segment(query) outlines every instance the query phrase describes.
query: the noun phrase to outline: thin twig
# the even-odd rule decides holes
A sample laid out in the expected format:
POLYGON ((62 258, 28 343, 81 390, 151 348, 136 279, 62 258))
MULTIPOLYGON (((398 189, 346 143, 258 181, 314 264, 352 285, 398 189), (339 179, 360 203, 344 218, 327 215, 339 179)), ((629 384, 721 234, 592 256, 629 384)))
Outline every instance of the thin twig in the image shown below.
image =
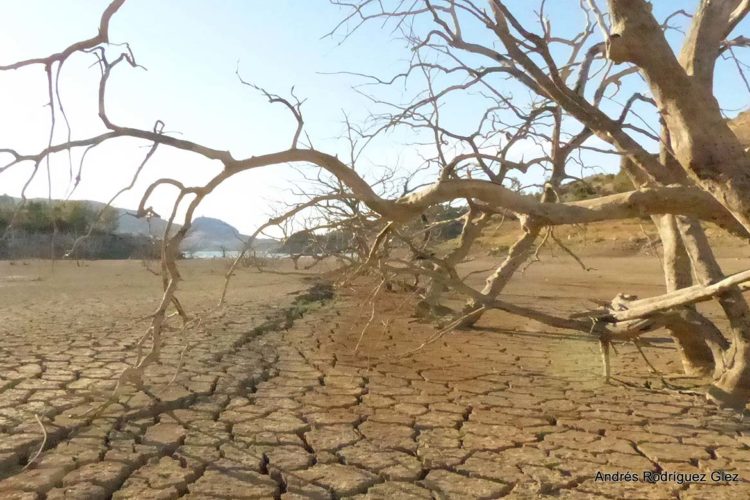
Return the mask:
POLYGON ((633 343, 652 373, 657 375, 662 376, 661 372, 655 368, 655 367, 648 359, 645 354, 645 353, 640 345, 640 343, 637 338, 633 340, 633 343))
POLYGON ((554 242, 576 261, 580 265, 583 270, 588 272, 597 269, 590 267, 586 266, 580 258, 569 248, 559 240, 552 229, 550 229, 550 235, 554 242))
POLYGON ((370 296, 371 310, 371 314, 369 319, 362 330, 359 337, 354 349, 355 355, 359 350, 361 343, 366 332, 369 327, 374 319, 376 314, 376 299, 380 292, 383 286, 387 281, 384 276, 380 283, 374 291, 370 296))
POLYGON ((33 414, 36 421, 41 429, 43 435, 43 439, 38 449, 32 458, 29 459, 27 463, 23 468, 24 471, 33 464, 38 458, 41 454, 45 447, 48 439, 48 435, 46 429, 44 425, 37 414, 33 414))
POLYGON ((189 348, 191 343, 186 343, 181 351, 177 366, 175 372, 173 376, 168 383, 167 386, 169 386, 174 383, 182 367, 184 355, 189 348))
POLYGON ((603 375, 605 378, 605 382, 609 383, 611 376, 611 368, 609 350, 610 342, 604 338, 600 338, 599 342, 600 350, 602 358, 603 371, 603 375))
POLYGON ((644 236, 647 240, 649 246, 659 261, 663 269, 664 263, 662 257, 658 251, 658 249, 652 239, 648 234, 642 224, 639 223, 639 226, 644 236))
POLYGON ((405 352, 397 356, 399 358, 408 357, 420 351, 429 345, 435 342, 447 334, 454 330, 468 319, 476 315, 481 315, 487 308, 483 306, 466 314, 450 323, 448 326, 433 335, 416 348, 405 352))

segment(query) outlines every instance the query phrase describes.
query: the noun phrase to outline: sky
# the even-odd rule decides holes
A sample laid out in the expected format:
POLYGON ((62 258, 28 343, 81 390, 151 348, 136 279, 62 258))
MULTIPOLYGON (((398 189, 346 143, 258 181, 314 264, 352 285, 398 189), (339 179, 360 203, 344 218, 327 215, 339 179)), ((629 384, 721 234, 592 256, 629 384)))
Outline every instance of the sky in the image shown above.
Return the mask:
MULTIPOLYGON (((269 105, 257 92, 241 85, 234 72, 238 66, 243 78, 285 96, 294 84, 296 94, 307 100, 302 110, 315 147, 334 143, 343 130, 342 109, 361 115, 368 103, 351 89, 353 80, 321 74, 343 70, 365 70, 365 61, 377 70, 387 68, 398 55, 396 50, 389 51, 386 37, 374 51, 366 32, 341 46, 336 39, 323 38, 342 14, 325 1, 261 1, 128 0, 111 22, 111 41, 128 41, 138 61, 146 70, 118 67, 112 78, 107 101, 108 113, 115 123, 151 129, 158 118, 166 124, 165 130, 216 148, 231 150, 237 158, 288 147, 296 124, 282 107, 269 105)), ((108 2, 89 0, 48 1, 0 2, 4 27, 0 32, 0 64, 47 54, 94 34, 101 14, 108 2)), ((46 82, 43 70, 37 67, 0 74, 0 142, 24 152, 38 151, 46 144, 49 124, 46 82)), ((220 188, 201 205, 197 215, 217 216, 247 233, 272 213, 294 175, 286 166, 278 166, 246 174, 220 188)), ((130 181, 130 177, 146 152, 143 142, 126 140, 91 151, 84 164, 83 180, 71 198, 105 201, 130 181)), ((96 89, 98 74, 91 55, 82 55, 65 64, 60 79, 60 93, 76 138, 96 130, 96 89)), ((145 185, 154 178, 175 175, 187 183, 199 183, 221 167, 195 155, 162 148, 153 158, 136 188, 120 197, 114 205, 135 208, 145 185)), ((69 195, 67 156, 56 155, 53 162, 53 199, 69 195)), ((0 192, 18 196, 32 165, 24 165, 0 177, 0 192)), ((47 173, 41 172, 26 192, 29 197, 48 197, 47 173)), ((166 213, 174 193, 157 192, 155 207, 166 213)), ((58 127, 60 141, 65 138, 64 127, 58 127)))
MULTIPOLYGON (((269 105, 261 95, 237 81, 236 68, 243 77, 277 94, 288 95, 290 87, 304 100, 305 128, 316 148, 345 157, 349 154, 342 136, 344 112, 357 124, 378 108, 353 88, 362 78, 334 73, 344 71, 390 76, 402 69, 410 54, 388 28, 372 22, 343 42, 341 35, 326 36, 345 14, 326 0, 128 0, 110 23, 110 40, 129 43, 141 68, 119 67, 114 71, 107 91, 108 116, 117 124, 149 129, 160 119, 169 133, 230 152, 238 159, 289 147, 296 123, 282 105, 269 105)), ((0 64, 53 53, 96 32, 101 13, 109 2, 101 0, 0 0, 0 64)), ((242 174, 221 186, 201 204, 196 214, 222 219, 248 234, 293 197, 289 190, 302 181, 298 173, 284 164, 242 174)), ((94 149, 84 159, 81 185, 71 192, 71 164, 75 176, 81 153, 55 155, 51 160, 52 198, 107 200, 128 183, 149 148, 147 142, 125 139, 94 149)), ((0 74, 0 147, 12 147, 24 153, 35 152, 47 145, 50 121, 45 74, 39 66, 0 74)), ((59 81, 60 95, 71 125, 73 139, 102 131, 96 116, 96 92, 99 75, 92 55, 82 54, 65 63, 59 81)), ((135 209, 145 186, 158 177, 175 177, 188 184, 199 184, 218 172, 222 166, 192 154, 161 147, 154 155, 134 188, 117 199, 115 206, 135 209)), ((374 142, 367 150, 360 172, 374 179, 377 164, 407 170, 416 166, 422 153, 412 138, 395 133, 374 142)), ((581 18, 577 0, 558 0, 549 14, 560 32, 578 30, 581 18)), ((18 196, 33 167, 26 163, 0 175, 0 192, 18 196)), ((467 97, 448 106, 457 127, 471 124, 483 107, 467 97)), ((41 169, 27 189, 27 197, 47 197, 50 193, 46 169, 41 169)), ((162 216, 168 213, 175 193, 165 188, 157 192, 150 203, 162 216)), ((747 94, 733 87, 722 90, 728 109, 747 107, 747 94)), ((397 87, 379 90, 378 96, 400 101, 411 90, 397 87)), ((67 133, 59 115, 54 143, 65 139, 67 133)), ((655 3, 657 14, 675 6, 672 1, 660 0, 655 3)), ((593 157, 605 170, 613 171, 612 159, 593 157)), ((730 72, 733 68, 723 63, 719 72, 730 72)), ((737 78, 718 79, 720 86, 737 78)), ((508 2, 519 11, 519 0, 508 2)), ((113 47, 107 53, 116 54, 120 49, 113 47)), ((531 9, 523 15, 533 18, 531 9)))

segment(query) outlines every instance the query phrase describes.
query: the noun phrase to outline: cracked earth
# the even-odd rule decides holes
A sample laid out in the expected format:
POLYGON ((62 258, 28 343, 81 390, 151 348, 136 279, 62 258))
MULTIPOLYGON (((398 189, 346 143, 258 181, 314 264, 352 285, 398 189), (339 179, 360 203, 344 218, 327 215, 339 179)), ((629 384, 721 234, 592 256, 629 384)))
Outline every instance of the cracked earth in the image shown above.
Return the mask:
MULTIPOLYGON (((597 344, 584 337, 556 331, 497 312, 486 316, 476 330, 451 333, 410 357, 399 356, 434 334, 434 328, 409 318, 414 298, 404 294, 383 294, 357 354, 353 351, 370 316, 367 282, 336 291, 336 297, 319 303, 325 292, 311 277, 242 271, 233 283, 227 308, 213 310, 221 285, 222 263, 186 262, 183 304, 203 319, 197 327, 169 332, 161 363, 147 370, 146 391, 131 391, 93 420, 87 412, 107 398, 120 371, 134 358, 133 346, 148 323, 141 319, 158 300, 158 280, 133 263, 93 263, 81 268, 64 261, 50 274, 47 263, 26 266, 1 263, 0 297, 3 302, 0 353, 0 499, 342 498, 399 499, 462 498, 750 498, 750 421, 712 407, 690 392, 704 381, 673 377, 667 389, 632 346, 620 346, 613 362, 614 383, 603 382, 597 344), (596 481, 596 474, 629 471, 737 474, 738 481, 636 483, 596 481)), ((601 259, 593 276, 581 275, 565 263, 536 264, 506 294, 517 303, 571 309, 581 306, 583 298, 611 298, 626 279, 628 293, 655 294, 661 291, 657 263, 625 259, 601 259)), ((677 358, 670 344, 656 336, 644 350, 652 363, 666 375, 678 373, 677 358)))

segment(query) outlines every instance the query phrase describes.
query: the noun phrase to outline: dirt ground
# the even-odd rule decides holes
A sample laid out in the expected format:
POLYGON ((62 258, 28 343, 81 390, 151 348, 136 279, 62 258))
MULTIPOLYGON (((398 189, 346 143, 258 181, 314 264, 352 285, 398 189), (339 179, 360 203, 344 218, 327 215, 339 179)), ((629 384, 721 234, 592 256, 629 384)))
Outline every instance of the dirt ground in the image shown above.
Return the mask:
MULTIPOLYGON (((232 283, 226 308, 216 309, 225 263, 220 261, 184 262, 183 304, 202 321, 183 332, 176 321, 159 364, 148 371, 146 391, 133 391, 94 419, 86 412, 106 399, 120 370, 135 359, 134 345, 147 327, 146 316, 159 300, 159 279, 134 262, 57 263, 53 273, 48 262, 0 264, 0 498, 137 498, 414 498, 750 498, 750 424, 734 413, 717 410, 694 393, 705 381, 679 377, 679 362, 670 342, 656 334, 644 353, 665 377, 651 373, 633 345, 619 345, 612 366, 616 379, 607 385, 602 378, 598 345, 588 337, 555 330, 499 312, 488 313, 474 330, 449 333, 410 356, 404 355, 434 335, 435 328, 411 318, 414 296, 384 292, 373 308, 367 298, 373 286, 365 282, 336 290, 336 296, 322 305, 298 299, 316 281, 312 275, 241 271, 232 283), (632 474, 613 482, 611 473, 632 474), (44 442, 44 450, 27 466, 44 442)), ((562 313, 590 307, 589 299, 611 299, 618 291, 646 296, 662 293, 658 261, 654 257, 586 258, 593 270, 585 273, 563 257, 545 259, 517 277, 503 296, 510 302, 562 313)), ((727 272, 750 267, 750 260, 733 258, 722 261, 727 272)), ((484 270, 494 261, 485 258, 469 264, 463 272, 484 270)), ((275 271, 290 272, 286 263, 275 271)), ((469 279, 481 283, 479 272, 469 279)))

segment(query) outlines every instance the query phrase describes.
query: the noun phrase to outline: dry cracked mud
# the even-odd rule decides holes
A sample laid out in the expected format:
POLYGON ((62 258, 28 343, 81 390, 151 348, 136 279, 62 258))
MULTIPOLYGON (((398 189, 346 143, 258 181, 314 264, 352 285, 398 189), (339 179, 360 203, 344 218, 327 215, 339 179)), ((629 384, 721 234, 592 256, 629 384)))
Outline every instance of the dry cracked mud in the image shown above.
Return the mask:
MULTIPOLYGON (((183 296, 190 310, 204 311, 200 327, 170 332, 162 363, 148 370, 147 391, 133 391, 93 420, 86 412, 107 397, 145 323, 132 323, 134 309, 147 310, 157 296, 132 297, 154 281, 134 277, 136 264, 123 264, 117 287, 130 287, 130 295, 112 295, 112 279, 102 268, 63 269, 39 281, 18 279, 0 286, 5 305, 0 348, 0 499, 342 498, 375 499, 486 498, 750 498, 750 422, 706 404, 701 397, 685 392, 702 381, 674 378, 671 385, 686 388, 665 391, 659 377, 650 373, 633 346, 620 346, 612 364, 619 381, 603 382, 596 344, 589 338, 549 330, 500 313, 486 317, 476 330, 450 333, 409 358, 399 355, 419 345, 436 330, 409 317, 413 296, 385 294, 356 354, 354 348, 370 315, 367 282, 343 289, 323 305, 304 295, 312 281, 298 277, 242 272, 230 295, 230 305, 218 312, 205 305, 219 297, 205 276, 219 281, 219 266, 188 269, 194 288, 183 296), (706 482, 597 482, 596 474, 629 471, 707 474, 706 482), (42 453, 24 469, 43 441, 36 415, 48 435, 42 453), (71 280, 101 280, 93 284, 70 286, 71 280), (711 472, 725 471, 720 481, 711 481, 711 472)), ((656 337, 644 351, 654 365, 666 373, 676 371, 672 345, 656 337)), ((558 285, 543 282, 555 273, 529 270, 525 301, 538 301, 558 285), (539 283, 530 295, 528 283, 539 283)), ((603 274, 624 272, 612 265, 603 274)))

